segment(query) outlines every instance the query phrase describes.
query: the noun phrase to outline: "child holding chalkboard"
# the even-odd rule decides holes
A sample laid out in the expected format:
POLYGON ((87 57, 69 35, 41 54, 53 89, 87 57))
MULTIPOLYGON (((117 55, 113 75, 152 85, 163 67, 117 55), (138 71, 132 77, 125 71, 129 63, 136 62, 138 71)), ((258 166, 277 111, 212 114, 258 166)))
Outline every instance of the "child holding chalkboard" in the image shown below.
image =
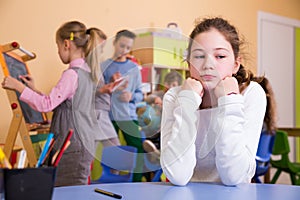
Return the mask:
POLYGON ((13 89, 21 93, 20 99, 28 104, 34 109, 40 112, 48 112, 53 110, 53 116, 50 131, 54 133, 56 139, 53 153, 60 148, 67 134, 69 129, 73 129, 74 133, 71 139, 71 144, 65 152, 57 168, 56 181, 55 185, 58 186, 87 184, 90 171, 90 165, 93 159, 94 147, 94 135, 99 132, 95 112, 95 89, 98 81, 99 67, 98 58, 99 54, 90 54, 96 46, 97 42, 86 28, 86 26, 80 22, 76 21, 72 21, 64 24, 56 31, 56 41, 60 58, 64 64, 69 64, 69 67, 63 73, 58 83, 51 91, 49 95, 45 95, 37 91, 34 86, 32 77, 28 75, 19 78, 26 83, 26 85, 9 76, 4 78, 2 83, 2 87, 8 89, 13 89))

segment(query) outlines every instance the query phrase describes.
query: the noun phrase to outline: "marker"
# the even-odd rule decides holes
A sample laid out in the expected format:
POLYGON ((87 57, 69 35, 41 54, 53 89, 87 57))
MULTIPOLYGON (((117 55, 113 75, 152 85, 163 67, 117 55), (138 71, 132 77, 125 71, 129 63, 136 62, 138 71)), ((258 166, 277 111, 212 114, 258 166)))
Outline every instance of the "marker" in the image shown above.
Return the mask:
POLYGON ((122 199, 122 196, 121 195, 110 192, 97 188, 94 190, 94 191, 98 193, 100 193, 117 199, 122 199))
POLYGON ((27 152, 26 154, 26 150, 21 150, 19 158, 19 160, 17 168, 21 169, 25 167, 25 163, 27 152))
POLYGON ((48 136, 42 152, 36 165, 36 167, 40 167, 42 163, 42 162, 44 159, 50 146, 52 139, 54 135, 53 133, 49 133, 49 135, 48 136))

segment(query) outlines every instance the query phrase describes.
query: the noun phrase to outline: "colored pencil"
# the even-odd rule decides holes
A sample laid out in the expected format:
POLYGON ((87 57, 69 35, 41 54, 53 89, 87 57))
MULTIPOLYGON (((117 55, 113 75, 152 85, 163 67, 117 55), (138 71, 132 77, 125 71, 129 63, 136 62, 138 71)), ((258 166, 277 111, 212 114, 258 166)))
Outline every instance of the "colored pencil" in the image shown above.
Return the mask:
POLYGON ((42 166, 44 164, 47 158, 50 154, 50 153, 52 150, 54 146, 55 140, 56 139, 52 138, 50 146, 47 152, 45 157, 44 158, 42 162, 42 166))
POLYGON ((45 144, 41 154, 36 165, 36 167, 40 167, 44 158, 45 157, 47 152, 49 148, 54 135, 53 133, 49 133, 49 135, 48 136, 45 144))
POLYGON ((63 147, 62 147, 57 156, 54 162, 53 166, 56 167, 57 167, 58 164, 63 154, 70 144, 72 142, 68 141, 67 141, 63 147))
POLYGON ((21 150, 20 154, 17 168, 21 169, 25 167, 26 155, 27 155, 26 150, 21 150))
POLYGON ((73 135, 73 129, 70 129, 68 134, 62 146, 62 147, 59 152, 53 164, 53 165, 55 168, 58 164, 63 154, 66 149, 70 144, 70 140, 72 135, 73 135))

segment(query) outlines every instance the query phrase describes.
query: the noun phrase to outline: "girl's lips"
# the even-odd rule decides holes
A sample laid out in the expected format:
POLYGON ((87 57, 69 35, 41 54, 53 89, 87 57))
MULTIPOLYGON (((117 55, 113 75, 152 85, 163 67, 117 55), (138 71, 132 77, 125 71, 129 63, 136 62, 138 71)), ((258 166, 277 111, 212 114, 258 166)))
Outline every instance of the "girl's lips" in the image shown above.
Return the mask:
POLYGON ((207 81, 211 80, 215 78, 215 76, 211 75, 202 75, 201 78, 202 80, 207 81))

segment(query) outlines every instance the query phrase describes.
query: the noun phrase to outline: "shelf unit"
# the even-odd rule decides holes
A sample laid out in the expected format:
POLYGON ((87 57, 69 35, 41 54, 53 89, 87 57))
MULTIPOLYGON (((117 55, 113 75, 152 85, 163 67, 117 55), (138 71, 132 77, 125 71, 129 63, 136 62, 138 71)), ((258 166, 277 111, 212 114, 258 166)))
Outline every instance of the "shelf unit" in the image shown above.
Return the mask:
POLYGON ((188 44, 188 40, 185 38, 175 38, 167 37, 158 33, 154 32, 147 32, 137 35, 135 42, 132 52, 133 56, 138 59, 142 66, 142 79, 143 83, 150 83, 151 87, 151 91, 158 89, 158 86, 163 84, 165 75, 172 70, 175 70, 182 75, 184 79, 187 75, 187 69, 188 71, 187 63, 183 60, 185 60, 185 54, 188 44))

